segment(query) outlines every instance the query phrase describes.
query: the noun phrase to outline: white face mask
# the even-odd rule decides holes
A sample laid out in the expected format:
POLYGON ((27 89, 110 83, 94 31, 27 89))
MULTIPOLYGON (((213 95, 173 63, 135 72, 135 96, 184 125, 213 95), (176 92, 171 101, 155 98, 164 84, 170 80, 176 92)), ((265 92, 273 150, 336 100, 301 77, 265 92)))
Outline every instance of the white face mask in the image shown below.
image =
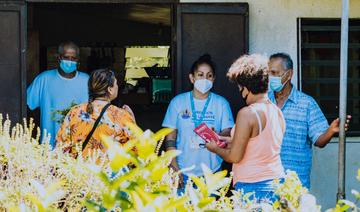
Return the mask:
POLYGON ((209 80, 205 79, 199 79, 201 80, 196 80, 194 84, 194 86, 197 90, 203 94, 207 93, 213 86, 213 82, 209 80))

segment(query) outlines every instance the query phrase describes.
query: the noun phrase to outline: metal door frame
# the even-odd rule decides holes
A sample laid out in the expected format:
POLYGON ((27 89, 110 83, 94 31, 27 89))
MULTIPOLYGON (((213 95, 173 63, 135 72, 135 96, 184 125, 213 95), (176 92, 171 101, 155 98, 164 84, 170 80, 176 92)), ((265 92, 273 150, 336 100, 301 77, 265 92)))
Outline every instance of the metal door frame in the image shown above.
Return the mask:
MULTIPOLYGON (((20 20, 19 27, 20 27, 19 32, 19 40, 20 38, 19 45, 20 43, 19 50, 20 48, 19 56, 20 78, 20 86, 21 84, 20 91, 21 100, 20 111, 20 116, 18 117, 26 118, 27 113, 26 110, 26 50, 27 28, 27 19, 26 6, 25 2, 21 1, 5 1, 0 3, 0 10, 3 11, 15 12, 19 13, 19 22, 20 20)), ((17 120, 20 121, 22 120, 17 120)))

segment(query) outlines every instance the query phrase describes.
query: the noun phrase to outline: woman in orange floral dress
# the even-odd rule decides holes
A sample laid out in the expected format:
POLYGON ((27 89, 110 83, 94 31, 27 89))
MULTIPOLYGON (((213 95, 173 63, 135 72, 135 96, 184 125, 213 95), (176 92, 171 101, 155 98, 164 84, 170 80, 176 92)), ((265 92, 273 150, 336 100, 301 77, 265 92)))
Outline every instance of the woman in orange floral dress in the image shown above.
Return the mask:
MULTIPOLYGON (((80 146, 80 149, 86 138, 92 129, 103 108, 117 97, 118 91, 117 81, 113 72, 113 71, 106 69, 100 69, 94 71, 91 75, 88 82, 89 96, 89 102, 74 106, 66 116, 62 125, 56 137, 57 142, 63 142, 61 146, 67 152, 68 152, 76 158, 78 154, 76 146, 80 146)), ((122 108, 119 108, 111 104, 105 111, 97 127, 82 152, 82 156, 85 157, 92 154, 96 150, 101 150, 102 152, 106 152, 106 148, 101 139, 101 135, 110 137, 123 144, 130 139, 130 134, 125 125, 130 122, 135 123, 135 119, 132 111, 127 105, 122 108)))

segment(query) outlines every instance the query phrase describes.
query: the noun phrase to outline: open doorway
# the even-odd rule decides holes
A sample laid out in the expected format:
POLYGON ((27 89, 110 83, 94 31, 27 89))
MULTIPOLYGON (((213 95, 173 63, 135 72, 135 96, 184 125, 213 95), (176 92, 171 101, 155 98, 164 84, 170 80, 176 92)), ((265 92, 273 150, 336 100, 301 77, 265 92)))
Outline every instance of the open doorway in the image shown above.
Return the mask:
MULTIPOLYGON (((57 67, 56 53, 58 44, 64 41, 70 40, 76 43, 80 48, 80 70, 87 73, 99 68, 111 67, 117 75, 119 86, 119 97, 112 103, 117 106, 128 105, 133 109, 140 127, 155 131, 159 129, 168 104, 174 94, 174 89, 172 43, 173 39, 172 4, 85 4, 63 3, 28 3, 28 37, 27 70, 27 85, 29 85, 38 74, 45 70, 53 69, 57 67)), ((29 114, 37 120, 38 112, 29 114)))

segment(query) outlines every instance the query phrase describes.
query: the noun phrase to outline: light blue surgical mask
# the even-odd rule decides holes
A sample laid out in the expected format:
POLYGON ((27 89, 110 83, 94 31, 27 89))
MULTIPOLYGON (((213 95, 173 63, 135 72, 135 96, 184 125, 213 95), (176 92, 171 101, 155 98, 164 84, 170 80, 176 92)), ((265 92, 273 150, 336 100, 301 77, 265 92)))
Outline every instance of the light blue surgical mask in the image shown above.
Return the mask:
POLYGON ((285 77, 286 73, 283 73, 285 74, 279 77, 275 76, 269 76, 269 86, 272 91, 277 92, 281 91, 286 83, 287 83, 287 81, 283 83, 281 81, 284 75, 285 77))
POLYGON ((197 90, 203 94, 207 93, 213 86, 213 82, 209 80, 205 79, 199 79, 201 80, 196 80, 194 84, 194 86, 197 90))
POLYGON ((60 60, 60 67, 65 73, 69 73, 74 72, 77 68, 77 62, 69 60, 60 60))

